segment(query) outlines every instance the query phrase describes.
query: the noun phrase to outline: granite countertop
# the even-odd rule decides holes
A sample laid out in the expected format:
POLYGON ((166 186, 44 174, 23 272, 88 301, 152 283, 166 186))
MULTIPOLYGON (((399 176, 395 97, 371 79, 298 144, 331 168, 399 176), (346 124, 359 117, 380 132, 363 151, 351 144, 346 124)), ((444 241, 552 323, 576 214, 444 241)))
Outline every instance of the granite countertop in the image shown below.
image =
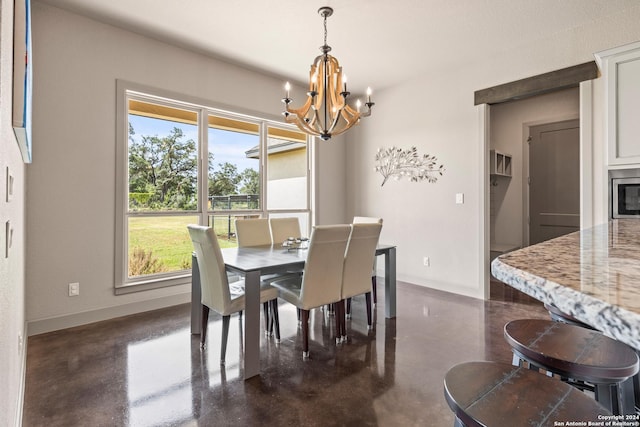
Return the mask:
POLYGON ((496 278, 521 291, 545 303, 553 304, 562 311, 573 316, 612 337, 640 350, 640 219, 616 220, 502 255, 491 263, 491 272, 496 278))

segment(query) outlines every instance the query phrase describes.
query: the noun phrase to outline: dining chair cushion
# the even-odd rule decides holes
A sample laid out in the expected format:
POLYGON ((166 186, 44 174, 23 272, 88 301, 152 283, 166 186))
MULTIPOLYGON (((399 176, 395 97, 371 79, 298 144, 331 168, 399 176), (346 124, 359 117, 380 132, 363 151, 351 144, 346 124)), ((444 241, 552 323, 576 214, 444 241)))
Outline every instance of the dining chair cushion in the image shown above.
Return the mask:
POLYGON ((269 245, 272 244, 271 233, 269 226, 269 219, 236 219, 235 224, 238 247, 269 245))
POLYGON ((274 245, 278 245, 281 244, 290 237, 297 238, 302 237, 298 218, 292 217, 284 217, 282 218, 270 218, 269 220, 271 232, 271 238, 274 245))

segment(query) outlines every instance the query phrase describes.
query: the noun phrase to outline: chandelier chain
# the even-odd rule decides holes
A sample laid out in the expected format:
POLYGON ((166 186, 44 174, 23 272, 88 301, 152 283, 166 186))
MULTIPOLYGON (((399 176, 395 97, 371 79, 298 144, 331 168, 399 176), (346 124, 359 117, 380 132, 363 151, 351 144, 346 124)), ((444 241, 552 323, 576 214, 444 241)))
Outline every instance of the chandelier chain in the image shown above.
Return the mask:
POLYGON ((327 16, 325 13, 324 18, 324 44, 326 47, 327 43, 327 16))

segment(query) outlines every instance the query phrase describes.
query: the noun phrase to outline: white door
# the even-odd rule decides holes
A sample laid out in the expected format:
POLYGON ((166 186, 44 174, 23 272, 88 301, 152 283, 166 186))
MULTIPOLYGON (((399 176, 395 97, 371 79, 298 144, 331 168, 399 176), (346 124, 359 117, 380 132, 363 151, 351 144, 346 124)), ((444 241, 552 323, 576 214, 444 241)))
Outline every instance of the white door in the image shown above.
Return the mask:
POLYGON ((580 219, 580 144, 579 119, 565 121, 530 127, 529 152, 529 244, 534 244, 579 230, 580 219))

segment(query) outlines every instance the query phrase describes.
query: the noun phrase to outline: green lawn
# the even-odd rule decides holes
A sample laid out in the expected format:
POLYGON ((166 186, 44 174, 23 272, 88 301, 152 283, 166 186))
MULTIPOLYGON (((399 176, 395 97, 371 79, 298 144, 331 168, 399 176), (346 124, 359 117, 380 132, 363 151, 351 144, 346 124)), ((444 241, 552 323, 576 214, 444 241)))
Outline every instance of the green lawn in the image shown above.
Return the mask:
MULTIPOLYGON (((129 219, 129 257, 133 252, 134 248, 143 248, 147 253, 150 249, 153 255, 163 267, 165 271, 177 271, 190 267, 193 248, 187 229, 187 225, 197 223, 198 218, 194 216, 180 216, 176 217, 145 217, 129 219)), ((215 217, 214 228, 218 236, 218 242, 222 248, 237 246, 235 235, 228 239, 228 216, 215 217)), ((231 232, 235 233, 232 216, 231 221, 231 232)))

